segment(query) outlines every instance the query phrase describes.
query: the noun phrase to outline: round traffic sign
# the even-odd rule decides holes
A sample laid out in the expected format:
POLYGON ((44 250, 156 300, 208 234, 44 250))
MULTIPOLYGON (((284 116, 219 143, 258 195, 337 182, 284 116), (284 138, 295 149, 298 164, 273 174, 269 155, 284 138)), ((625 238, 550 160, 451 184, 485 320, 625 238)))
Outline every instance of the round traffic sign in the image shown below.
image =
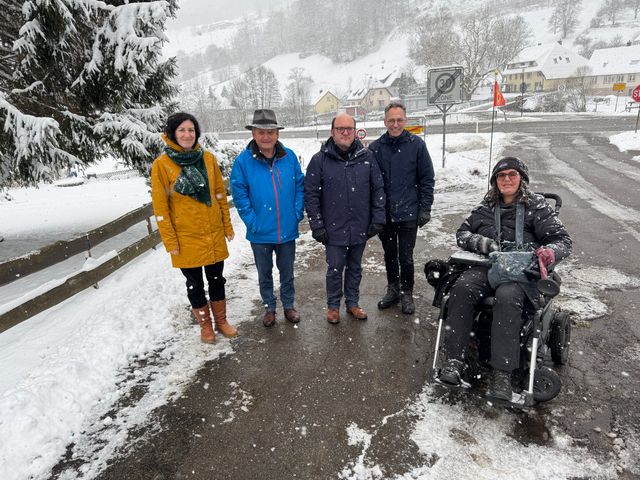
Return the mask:
POLYGON ((632 99, 637 102, 640 102, 640 85, 639 85, 635 87, 632 93, 632 99))
POLYGON ((446 94, 451 92, 454 88, 456 84, 455 79, 456 79, 455 75, 448 72, 444 72, 436 77, 435 83, 438 93, 442 94, 446 94))
POLYGON ((356 130, 356 137, 360 140, 361 140, 365 139, 367 134, 365 129, 364 128, 360 128, 356 130))

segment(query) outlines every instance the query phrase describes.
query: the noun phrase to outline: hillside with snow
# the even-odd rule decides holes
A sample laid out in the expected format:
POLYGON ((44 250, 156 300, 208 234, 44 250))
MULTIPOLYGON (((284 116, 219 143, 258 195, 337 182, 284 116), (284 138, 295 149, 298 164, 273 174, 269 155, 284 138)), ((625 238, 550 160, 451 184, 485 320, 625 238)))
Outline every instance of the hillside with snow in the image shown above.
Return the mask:
MULTIPOLYGON (((393 72, 411 72, 419 83, 425 82, 428 68, 415 64, 409 57, 409 48, 412 41, 409 27, 405 24, 386 36, 377 50, 359 56, 356 60, 346 63, 335 62, 326 56, 319 54, 310 55, 295 53, 277 55, 261 64, 275 72, 283 97, 285 86, 292 68, 299 67, 312 79, 311 96, 312 102, 323 92, 330 90, 340 97, 359 87, 370 85, 373 81, 383 79, 393 72)), ((631 7, 623 9, 614 26, 608 24, 595 28, 590 25, 603 3, 598 0, 584 0, 578 16, 578 25, 572 33, 562 40, 561 35, 550 30, 549 23, 554 8, 549 2, 499 10, 502 15, 521 15, 532 30, 529 46, 555 42, 561 40, 564 46, 579 53, 586 41, 594 45, 598 42, 609 43, 616 40, 620 43, 634 42, 640 34, 640 21, 635 19, 631 7)), ((167 30, 169 40, 164 50, 166 56, 177 55, 178 59, 202 52, 212 45, 222 48, 229 46, 242 22, 252 22, 257 30, 266 22, 266 18, 254 15, 241 18, 185 28, 167 30)), ((226 69, 224 76, 215 65, 203 64, 196 76, 183 82, 213 92, 220 97, 224 88, 246 68, 239 57, 237 68, 226 69)), ((508 1, 499 2, 483 0, 467 1, 453 0, 445 3, 457 15, 469 15, 485 6, 498 4, 507 5, 508 1)), ((431 13, 440 2, 415 2, 415 17, 431 13)), ((292 23, 298 19, 286 19, 292 23)))

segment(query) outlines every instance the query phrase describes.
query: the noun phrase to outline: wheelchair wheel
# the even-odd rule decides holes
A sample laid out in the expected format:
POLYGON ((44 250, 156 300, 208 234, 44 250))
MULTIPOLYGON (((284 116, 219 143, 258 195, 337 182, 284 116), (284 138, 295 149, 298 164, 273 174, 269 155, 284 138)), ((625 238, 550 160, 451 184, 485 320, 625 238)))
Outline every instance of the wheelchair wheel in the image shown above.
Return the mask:
POLYGON ((554 314, 549 344, 552 359, 556 365, 564 365, 568 362, 571 331, 571 321, 567 312, 558 311, 554 314))
MULTIPOLYGON (((548 367, 540 366, 535 369, 534 378, 533 397, 536 402, 542 402, 550 400, 556 397, 559 393, 561 389, 561 381, 559 375, 552 369, 548 367)), ((527 375, 524 380, 528 379, 527 375)))

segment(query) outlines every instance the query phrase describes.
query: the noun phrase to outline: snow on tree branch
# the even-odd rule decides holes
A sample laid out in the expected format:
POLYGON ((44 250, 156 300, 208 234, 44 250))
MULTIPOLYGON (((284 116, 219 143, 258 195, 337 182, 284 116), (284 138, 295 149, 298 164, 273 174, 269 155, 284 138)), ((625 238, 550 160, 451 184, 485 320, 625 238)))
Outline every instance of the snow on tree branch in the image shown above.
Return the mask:
POLYGON ((161 149, 158 134, 166 116, 164 106, 171 102, 176 90, 170 81, 175 75, 175 59, 162 60, 162 45, 167 39, 164 33, 165 23, 176 12, 177 0, 142 1, 50 0, 27 0, 21 5, 13 0, 9 7, 16 17, 22 17, 13 28, 5 28, 1 33, 3 52, 12 61, 0 67, 0 124, 4 125, 0 132, 0 186, 11 183, 31 184, 55 178, 58 172, 75 163, 87 165, 106 155, 115 155, 127 164, 144 172, 161 149))

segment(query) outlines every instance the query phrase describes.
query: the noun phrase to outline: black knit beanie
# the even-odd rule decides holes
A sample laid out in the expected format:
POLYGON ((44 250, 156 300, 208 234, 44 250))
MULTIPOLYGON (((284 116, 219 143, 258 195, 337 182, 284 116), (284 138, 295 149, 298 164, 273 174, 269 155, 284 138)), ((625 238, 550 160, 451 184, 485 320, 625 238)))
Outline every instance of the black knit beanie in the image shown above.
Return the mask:
POLYGON ((190 120, 194 124, 196 137, 194 145, 197 143, 201 133, 198 121, 194 116, 188 113, 182 112, 178 112, 168 117, 164 132, 167 136, 172 142, 177 143, 177 140, 175 136, 175 132, 180 125, 185 121, 190 120))
POLYGON ((494 168, 493 168, 490 181, 495 184, 497 174, 501 171, 506 170, 513 169, 519 172, 520 176, 529 184, 529 179, 528 168, 524 162, 519 159, 515 157, 505 157, 498 161, 494 168))

